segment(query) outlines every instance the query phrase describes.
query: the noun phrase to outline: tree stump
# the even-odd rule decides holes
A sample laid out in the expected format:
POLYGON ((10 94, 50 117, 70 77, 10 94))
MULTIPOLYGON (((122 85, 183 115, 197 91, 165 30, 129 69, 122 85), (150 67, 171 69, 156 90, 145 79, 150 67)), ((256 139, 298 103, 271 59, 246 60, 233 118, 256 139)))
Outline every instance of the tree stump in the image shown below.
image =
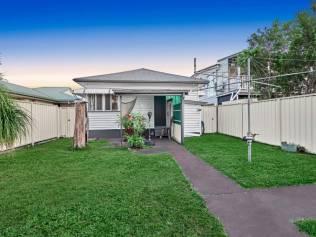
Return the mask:
POLYGON ((87 142, 86 127, 87 118, 86 115, 86 103, 84 102, 80 103, 76 103, 75 108, 75 121, 74 138, 73 147, 76 149, 80 149, 85 147, 87 142))

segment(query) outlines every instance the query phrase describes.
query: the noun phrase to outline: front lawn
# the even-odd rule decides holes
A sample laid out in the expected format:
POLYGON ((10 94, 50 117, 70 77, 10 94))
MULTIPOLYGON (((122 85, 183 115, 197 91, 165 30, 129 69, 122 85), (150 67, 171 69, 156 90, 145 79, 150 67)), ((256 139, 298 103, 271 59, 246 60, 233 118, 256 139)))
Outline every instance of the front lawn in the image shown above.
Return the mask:
POLYGON ((124 149, 112 148, 103 141, 92 142, 87 149, 80 151, 72 151, 70 140, 62 139, 28 149, 22 149, 12 153, 0 156, 0 236, 224 236, 223 228, 217 219, 209 214, 201 198, 193 191, 181 172, 175 161, 168 154, 150 155, 139 155, 124 149))
POLYGON ((316 219, 309 219, 311 220, 305 219, 307 220, 300 220, 294 223, 298 226, 299 231, 304 232, 310 236, 311 237, 316 237, 316 219))
POLYGON ((316 156, 307 154, 290 153, 283 151, 278 147, 257 143, 253 143, 253 160, 250 164, 247 160, 247 143, 240 139, 218 134, 211 134, 198 137, 187 138, 185 141, 185 147, 193 153, 240 184, 242 186, 248 188, 281 186, 316 183, 316 156))

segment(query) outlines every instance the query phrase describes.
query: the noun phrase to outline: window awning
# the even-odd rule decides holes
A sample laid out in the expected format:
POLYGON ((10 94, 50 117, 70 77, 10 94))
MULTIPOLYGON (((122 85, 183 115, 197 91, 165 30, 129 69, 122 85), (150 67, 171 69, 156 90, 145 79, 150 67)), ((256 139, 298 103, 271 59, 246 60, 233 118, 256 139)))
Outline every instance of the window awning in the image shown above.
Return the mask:
POLYGON ((186 94, 190 91, 188 90, 179 90, 157 89, 113 89, 113 92, 116 94, 139 94, 148 95, 146 94, 155 95, 181 95, 184 93, 186 94))
POLYGON ((125 89, 121 88, 113 89, 93 88, 91 88, 83 89, 85 88, 81 88, 79 89, 75 89, 74 92, 76 94, 131 94, 156 95, 182 95, 183 93, 187 94, 190 90, 181 89, 181 90, 174 89, 170 90, 166 89, 125 89))
POLYGON ((84 89, 86 88, 81 88, 79 89, 75 89, 74 92, 76 94, 112 94, 114 93, 112 89, 98 88, 90 88, 84 89))

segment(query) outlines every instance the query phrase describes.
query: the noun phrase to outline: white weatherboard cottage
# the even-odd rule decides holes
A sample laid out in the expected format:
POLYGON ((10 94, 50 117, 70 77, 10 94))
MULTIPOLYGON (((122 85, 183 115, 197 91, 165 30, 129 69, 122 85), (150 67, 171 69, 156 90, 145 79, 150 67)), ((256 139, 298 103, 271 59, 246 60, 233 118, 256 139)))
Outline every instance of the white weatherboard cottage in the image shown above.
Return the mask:
POLYGON ((89 137, 121 137, 121 126, 118 118, 125 115, 129 112, 140 112, 147 120, 147 127, 158 137, 164 130, 164 128, 171 128, 171 135, 173 139, 180 143, 182 143, 185 136, 199 136, 201 133, 201 102, 199 102, 199 89, 209 82, 207 80, 199 79, 145 69, 138 69, 129 71, 100 75, 72 79, 83 87, 74 93, 84 96, 88 101, 89 137), (153 114, 149 125, 148 112, 153 114))

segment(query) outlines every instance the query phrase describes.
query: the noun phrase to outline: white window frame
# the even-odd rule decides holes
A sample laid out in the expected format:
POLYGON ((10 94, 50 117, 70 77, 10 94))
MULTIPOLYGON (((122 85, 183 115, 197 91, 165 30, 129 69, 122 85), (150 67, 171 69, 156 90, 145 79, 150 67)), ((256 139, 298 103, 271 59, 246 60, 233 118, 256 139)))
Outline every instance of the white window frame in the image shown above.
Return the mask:
POLYGON ((94 98, 95 102, 95 110, 93 111, 103 111, 104 109, 103 99, 104 95, 100 94, 95 94, 94 93, 95 100, 94 98), (97 97, 100 95, 101 95, 101 109, 97 109, 98 105, 97 107, 98 102, 97 104, 97 97))
POLYGON ((112 107, 112 94, 87 94, 86 99, 87 97, 88 103, 89 106, 90 102, 91 101, 89 101, 92 95, 94 98, 94 110, 91 110, 88 105, 89 112, 119 112, 120 110, 120 97, 116 95, 113 96, 117 96, 118 109, 117 110, 113 110, 112 107), (101 110, 97 110, 97 95, 102 95, 102 100, 101 98, 102 104, 102 108, 101 110), (109 95, 110 103, 110 109, 108 110, 106 110, 106 95, 109 95))
POLYGON ((104 111, 112 111, 111 100, 112 102, 111 95, 112 94, 104 94, 103 95, 104 100, 103 98, 104 106, 104 108, 103 106, 104 111), (106 99, 107 95, 109 96, 110 102, 110 109, 106 109, 106 99))
POLYGON ((110 94, 110 105, 111 111, 115 112, 120 111, 120 97, 117 95, 110 94), (113 110, 112 105, 113 105, 113 101, 112 96, 116 96, 117 98, 117 110, 113 110))

